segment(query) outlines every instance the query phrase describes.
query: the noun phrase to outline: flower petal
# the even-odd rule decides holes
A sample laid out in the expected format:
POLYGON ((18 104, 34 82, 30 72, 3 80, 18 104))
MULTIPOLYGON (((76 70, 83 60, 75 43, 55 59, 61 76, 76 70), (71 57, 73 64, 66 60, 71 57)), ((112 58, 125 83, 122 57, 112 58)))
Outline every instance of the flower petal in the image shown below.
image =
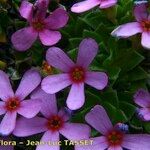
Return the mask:
POLYGON ((37 70, 30 69, 32 70, 28 70, 23 76, 19 86, 15 94, 17 96, 22 100, 26 97, 39 85, 41 81, 41 77, 39 73, 40 72, 35 71, 37 70))
POLYGON ((150 121, 150 109, 148 108, 143 108, 139 109, 139 114, 142 120, 143 119, 146 121, 150 121))
POLYGON ((48 6, 50 1, 48 0, 37 0, 35 5, 36 5, 37 10, 36 11, 36 17, 41 19, 45 19, 46 14, 47 12, 48 6))
POLYGON ((103 136, 99 137, 97 137, 89 139, 90 140, 94 141, 92 143, 92 144, 88 145, 84 146, 86 145, 80 146, 75 146, 75 150, 105 150, 108 146, 107 141, 106 143, 106 138, 103 136))
POLYGON ((68 139, 71 140, 78 140, 85 139, 89 138, 90 134, 90 130, 91 131, 89 126, 84 124, 74 123, 65 123, 64 126, 60 131, 60 133, 68 139))
POLYGON ((16 122, 17 113, 16 112, 10 113, 12 112, 7 112, 2 120, 2 121, 0 125, 0 134, 5 135, 5 136, 10 134, 15 128, 16 122))
MULTIPOLYGON (((43 143, 47 142, 45 143, 54 142, 59 142, 59 133, 57 132, 52 132, 49 131, 45 132, 40 142, 45 142, 43 143)), ((56 144, 57 145, 52 145, 44 144, 42 145, 38 145, 36 149, 37 150, 60 150, 60 146, 56 144)))
POLYGON ((41 32, 39 34, 40 39, 43 45, 50 46, 55 45, 53 44, 59 43, 57 42, 61 39, 61 35, 60 32, 56 31, 53 31, 51 30, 46 29, 41 32))
POLYGON ((70 70, 70 68, 74 67, 75 64, 74 63, 66 54, 67 53, 65 53, 60 49, 56 47, 51 47, 53 48, 49 48, 46 55, 46 59, 48 63, 52 66, 57 68, 58 69, 59 69, 64 72, 69 72, 70 70))
MULTIPOLYGON (((11 144, 10 146, 8 145, 0 145, 0 149, 3 150, 14 150, 14 148, 11 144)), ((9 141, 8 140, 8 142, 9 142, 9 141)))
MULTIPOLYGON (((14 150, 14 148, 11 144, 10 146, 8 145, 0 145, 0 149, 3 150, 14 150)), ((9 141, 8 140, 8 142, 9 142, 9 141)))
POLYGON ((127 23, 118 27, 114 30, 112 31, 111 35, 117 37, 122 38, 126 38, 130 36, 134 35, 138 33, 141 33, 142 31, 142 27, 141 29, 140 23, 136 22, 130 22, 132 23, 127 23))
POLYGON ((19 11, 21 16, 29 21, 31 20, 33 13, 33 4, 29 2, 24 0, 24 2, 23 0, 19 9, 19 11))
POLYGON ((8 75, 2 71, 0 71, 0 99, 3 99, 1 100, 6 101, 8 98, 13 97, 14 97, 14 93, 11 86, 8 75))
POLYGON ((108 75, 107 77, 106 73, 100 72, 87 72, 86 74, 86 78, 85 82, 89 85, 90 85, 95 88, 99 90, 101 90, 105 88, 107 86, 108 82, 108 75))
POLYGON ((38 0, 39 1, 36 1, 35 5, 39 8, 37 9, 45 10, 43 9, 48 9, 48 8, 50 1, 48 0, 38 0))
MULTIPOLYGON (((11 145, 2 145, 1 143, 0 148, 0 150, 14 150, 14 147, 11 145)), ((0 140, 7 141, 8 141, 9 143, 10 139, 9 137, 2 136, 4 137, 0 137, 0 140)))
POLYGON ((71 82, 69 78, 69 75, 67 74, 60 74, 56 75, 51 75, 43 79, 42 83, 41 85, 43 90, 47 93, 53 94, 63 89, 71 84, 71 82))
POLYGON ((150 141, 149 143, 150 139, 150 135, 146 134, 126 134, 124 137, 124 139, 122 145, 123 147, 128 149, 135 150, 149 150, 150 146, 150 141))
POLYGON ((85 119, 87 122, 88 123, 94 128, 98 131, 104 135, 106 135, 113 127, 111 122, 105 110, 102 106, 98 105, 96 106, 92 109, 91 110, 85 117, 85 119))
POLYGON ((69 93, 67 100, 67 105, 69 109, 74 110, 78 109, 82 107, 85 101, 84 88, 84 83, 79 83, 81 84, 73 84, 69 93))
POLYGON ((89 10, 95 7, 96 5, 97 7, 100 3, 100 1, 98 0, 85 0, 85 1, 74 4, 71 8, 71 11, 77 13, 81 13, 89 10))
POLYGON ((63 118, 64 121, 68 121, 70 117, 69 114, 64 110, 66 109, 60 109, 60 112, 59 110, 58 115, 62 118, 63 118))
POLYGON ((44 118, 39 117, 35 117, 31 119, 29 119, 21 117, 21 118, 18 119, 16 123, 16 127, 14 131, 13 132, 14 135, 20 137, 30 136, 36 134, 47 131, 46 125, 45 125, 47 122, 48 121, 44 118))
POLYGON ((28 27, 21 29, 17 31, 12 35, 11 40, 15 48, 19 51, 25 51, 30 48, 37 38, 38 34, 37 32, 32 29, 32 27, 28 27))
POLYGON ((106 150, 122 150, 124 149, 120 146, 111 146, 106 150))
POLYGON ((21 106, 17 112, 21 115, 27 118, 32 118, 37 114, 38 114, 41 108, 41 101, 38 99, 31 99, 29 100, 25 100, 21 102, 21 106))
POLYGON ((142 107, 149 107, 150 103, 150 93, 147 91, 143 89, 140 89, 135 93, 134 98, 135 103, 142 107))
POLYGON ((60 8, 57 9, 45 19, 46 24, 47 22, 47 27, 51 30, 56 30, 63 27, 67 24, 69 18, 68 14, 64 9, 60 8))
POLYGON ((0 115, 7 113, 6 112, 5 106, 5 102, 0 101, 0 115))
POLYGON ((83 40, 82 41, 79 46, 79 50, 77 59, 77 63, 79 66, 83 66, 81 67, 87 68, 91 62, 92 62, 98 51, 98 45, 94 39, 88 38, 83 40))
POLYGON ((117 0, 105 0, 107 1, 102 1, 100 5, 100 8, 104 9, 102 8, 107 8, 111 7, 117 3, 117 0))
POLYGON ((57 114, 57 110, 58 112, 57 107, 56 98, 55 94, 49 94, 45 93, 42 89, 38 88, 35 92, 32 93, 31 98, 34 99, 40 99, 42 103, 41 104, 41 113, 47 118, 51 116, 53 114, 57 114))
POLYGON ((150 39, 150 32, 143 32, 142 35, 142 39, 141 43, 144 48, 149 49, 150 49, 150 41, 149 43, 150 39))
POLYGON ((136 5, 135 6, 134 11, 134 15, 137 21, 141 21, 146 19, 146 21, 148 17, 148 13, 147 8, 145 2, 144 4, 136 5))

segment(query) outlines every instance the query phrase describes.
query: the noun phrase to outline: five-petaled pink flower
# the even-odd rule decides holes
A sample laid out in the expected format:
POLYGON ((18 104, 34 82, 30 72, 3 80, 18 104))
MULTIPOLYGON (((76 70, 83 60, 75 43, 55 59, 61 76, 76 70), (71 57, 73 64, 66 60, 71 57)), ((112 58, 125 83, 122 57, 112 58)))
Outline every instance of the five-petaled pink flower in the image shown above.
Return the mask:
POLYGON ((148 13, 147 6, 146 4, 140 4, 142 5, 137 5, 134 10, 134 14, 137 21, 135 22, 127 23, 123 25, 120 26, 114 30, 111 34, 116 37, 127 38, 138 33, 142 33, 142 38, 141 43, 144 48, 150 49, 150 17, 148 13))
POLYGON ((93 142, 93 144, 88 146, 76 146, 75 150, 116 150, 123 150, 123 148, 125 148, 129 150, 149 150, 150 146, 150 135, 148 134, 124 134, 126 133, 122 131, 122 129, 115 126, 113 128, 113 126, 106 112, 102 106, 98 105, 97 104, 85 117, 86 121, 94 128, 102 134, 102 136, 98 137, 92 138, 93 142))
POLYGON ((150 93, 147 91, 143 89, 140 89, 135 93, 134 98, 135 103, 142 107, 142 109, 141 107, 138 111, 138 115, 142 118, 140 119, 144 119, 146 121, 150 121, 150 93))
POLYGON ((30 25, 29 27, 26 27, 15 32, 12 36, 11 40, 15 48, 19 51, 25 51, 30 48, 37 38, 39 36, 40 39, 43 45, 50 46, 56 44, 61 38, 61 33, 58 31, 57 30, 65 26, 68 21, 69 18, 67 13, 64 9, 60 8, 57 9, 51 14, 47 17, 46 18, 46 13, 48 5, 48 0, 38 0, 36 4, 34 6, 33 4, 26 1, 23 1, 19 10, 20 13, 23 18, 27 19, 30 25))
POLYGON ((85 100, 84 89, 84 83, 85 83, 99 90, 101 90, 105 88, 108 82, 108 76, 103 72, 92 72, 88 70, 88 67, 96 55, 98 51, 98 45, 94 39, 88 38, 89 39, 85 39, 80 43, 79 48, 79 50, 76 64, 60 49, 56 47, 49 48, 47 52, 46 57, 47 61, 50 65, 59 69, 64 72, 62 74, 52 75, 49 76, 44 79, 43 80, 41 85, 43 90, 47 93, 52 94, 57 92, 61 90, 70 85, 72 85, 70 92, 67 99, 67 105, 71 110, 75 110, 78 109, 83 106, 85 100))
POLYGON ((42 89, 37 89, 33 94, 31 97, 34 99, 40 99, 42 100, 41 111, 44 117, 35 117, 31 119, 22 118, 18 119, 16 128, 15 129, 13 133, 15 135, 19 137, 23 137, 32 135, 44 132, 44 134, 41 139, 41 143, 44 142, 45 144, 37 146, 36 150, 58 150, 60 149, 59 145, 48 145, 48 142, 56 142, 60 141, 59 138, 60 134, 70 140, 78 140, 85 139, 89 138, 90 134, 90 128, 88 125, 77 123, 70 123, 68 122, 69 118, 68 114, 66 113, 64 109, 60 109, 58 112, 56 100, 54 93, 53 95, 45 93, 42 89))
POLYGON ((71 7, 71 11, 77 13, 81 13, 89 10, 95 7, 95 6, 99 6, 102 10, 103 9, 111 7, 117 3, 117 0, 86 0, 82 2, 79 2, 75 4, 71 7))
POLYGON ((0 134, 4 135, 8 135, 14 130, 16 123, 17 113, 27 118, 31 118, 35 116, 40 110, 40 100, 35 99, 25 100, 24 99, 40 84, 41 80, 41 78, 38 72, 33 70, 28 70, 24 75, 17 90, 16 89, 15 95, 11 87, 9 79, 7 75, 2 71, 0 71, 0 99, 3 101, 0 101, 0 115, 6 114, 5 115, 0 124, 0 134))

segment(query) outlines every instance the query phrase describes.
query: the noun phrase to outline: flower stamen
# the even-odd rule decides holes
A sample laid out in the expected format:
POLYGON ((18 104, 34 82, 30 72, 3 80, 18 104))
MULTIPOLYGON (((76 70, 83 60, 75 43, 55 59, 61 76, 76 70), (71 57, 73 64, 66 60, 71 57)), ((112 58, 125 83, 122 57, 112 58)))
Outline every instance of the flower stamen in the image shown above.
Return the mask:
POLYGON ((10 112, 15 111, 20 107, 20 102, 19 98, 15 97, 11 98, 10 98, 6 101, 6 105, 5 106, 7 111, 12 111, 10 112))
POLYGON ((53 131, 57 131, 61 128, 63 127, 64 122, 61 117, 60 117, 56 115, 55 115, 51 117, 50 118, 47 123, 47 126, 49 130, 53 131))
POLYGON ((110 146, 114 146, 121 145, 121 144, 123 140, 123 133, 119 131, 114 131, 116 130, 112 131, 107 135, 107 140, 110 146))
POLYGON ((43 60, 42 67, 43 68, 41 68, 43 72, 49 75, 52 74, 53 71, 52 72, 53 68, 52 70, 52 66, 49 65, 48 62, 44 61, 43 60))
POLYGON ((141 25, 144 31, 150 31, 150 20, 145 20, 141 22, 141 25))
POLYGON ((72 81, 77 83, 82 82, 85 80, 85 72, 83 68, 81 67, 74 67, 70 72, 70 76, 72 81))
POLYGON ((45 28, 45 24, 43 20, 37 19, 33 19, 32 23, 32 27, 37 31, 41 31, 45 28))

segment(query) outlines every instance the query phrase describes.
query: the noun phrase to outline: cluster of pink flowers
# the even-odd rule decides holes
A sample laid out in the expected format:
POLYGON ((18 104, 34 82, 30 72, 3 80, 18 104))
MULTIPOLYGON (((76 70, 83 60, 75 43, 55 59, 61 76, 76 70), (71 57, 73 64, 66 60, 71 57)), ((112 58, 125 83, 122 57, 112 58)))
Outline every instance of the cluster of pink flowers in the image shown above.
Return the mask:
POLYGON ((41 82, 41 78, 38 72, 37 72, 33 70, 30 70, 26 72, 23 77, 18 88, 15 93, 13 92, 8 76, 2 71, 0 71, 0 81, 1 79, 0 86, 0 99, 2 100, 0 103, 0 115, 6 114, 5 115, 0 124, 0 133, 3 135, 9 135, 14 129, 16 125, 16 122, 17 114, 19 114, 27 118, 31 118, 35 116, 40 110, 40 108, 41 104, 39 99, 32 99, 24 100, 40 83, 41 82))
MULTIPOLYGON (((60 8, 57 9, 53 12, 47 17, 47 10, 49 2, 49 0, 38 0, 34 5, 24 0, 21 5, 20 9, 19 10, 21 16, 27 20, 30 26, 19 30, 15 32, 12 36, 11 40, 15 48, 19 51, 25 51, 30 48, 35 41, 39 37, 43 45, 47 46, 51 46, 56 44, 57 43, 58 43, 61 38, 61 34, 58 30, 66 25, 68 21, 69 17, 67 13, 64 9, 60 8)), ((138 33, 142 33, 142 39, 141 43, 144 48, 149 49, 150 49, 150 19, 146 3, 139 5, 135 6, 134 11, 134 13, 136 20, 135 22, 127 23, 116 28, 111 34, 113 36, 121 38, 126 38, 138 33)), ((98 6, 102 9, 111 7, 117 4, 117 0, 86 0, 75 4, 71 7, 71 11, 77 13, 79 13, 87 11, 94 7, 100 5, 98 6)))
MULTIPOLYGON (((82 107, 85 101, 84 86, 86 84, 91 86, 98 90, 103 90, 108 84, 108 75, 104 72, 89 71, 89 66, 97 54, 99 49, 96 41, 90 37, 82 40, 79 46, 77 60, 75 64, 60 48, 54 46, 49 48, 46 53, 46 61, 52 66, 63 72, 55 75, 49 75, 42 80, 38 71, 34 69, 28 70, 23 76, 19 86, 15 92, 13 90, 10 83, 8 75, 2 71, 0 71, 0 100, 0 115, 4 115, 4 116, 0 124, 0 134, 4 136, 10 135, 11 133, 18 137, 24 137, 33 135, 39 133, 43 133, 41 140, 41 142, 55 141, 59 141, 60 134, 70 140, 93 139, 93 145, 85 146, 76 146, 74 150, 123 150, 123 148, 134 150, 150 150, 150 135, 146 134, 126 134, 122 129, 123 124, 118 124, 113 126, 106 112, 102 106, 98 105, 93 108, 84 118, 89 125, 81 123, 71 123, 68 114, 63 107, 58 111, 55 93, 56 93, 71 85, 71 89, 66 100, 67 107, 71 110, 76 110, 82 107), (91 133, 91 129, 90 126, 91 126, 103 135, 99 137, 90 137, 91 133), (37 114, 41 113, 40 116, 37 114)), ((25 51, 29 49, 39 36, 39 38, 44 46, 49 46, 55 45, 61 38, 61 34, 58 30, 67 24, 69 17, 66 11, 62 8, 58 8, 54 12, 50 13, 48 11, 49 0, 38 0, 34 5, 27 1, 23 1, 19 10, 21 16, 29 22, 29 27, 26 27, 15 32, 12 36, 11 40, 15 48, 19 51, 25 51)), ((147 9, 145 3, 135 8, 134 13, 137 21, 120 26, 112 32, 112 36, 122 37, 126 38, 137 33, 142 33, 142 43, 143 47, 150 49, 150 22, 147 9)), ((73 5, 70 11, 78 13, 86 11, 98 5, 101 9, 110 7, 116 4, 118 0, 86 0, 73 5)), ((150 119, 150 94, 146 91, 140 89, 134 96, 134 102, 143 108, 140 108, 138 113, 144 120, 149 121, 150 119)), ((36 150, 60 150, 59 146, 50 146, 45 144, 37 146, 36 150)), ((12 147, 6 149, 12 150, 14 148, 12 147)))
MULTIPOLYGON (((41 142, 46 142, 50 141, 55 142, 59 141, 59 134, 63 135, 65 137, 70 140, 74 140, 87 139, 90 135, 90 128, 88 125, 79 123, 70 123, 69 121, 69 117, 68 115, 63 108, 58 111, 55 95, 51 95, 46 93, 42 90, 41 89, 37 89, 32 95, 31 97, 35 99, 41 98, 40 99, 42 100, 41 111, 43 117, 35 117, 31 119, 22 118, 18 119, 16 128, 15 129, 13 133, 15 135, 19 137, 23 137, 33 135, 39 133, 44 133, 41 139, 41 142)), ((59 145, 50 146, 47 144, 43 144, 45 145, 41 145, 37 146, 37 150, 59 150, 59 145)))

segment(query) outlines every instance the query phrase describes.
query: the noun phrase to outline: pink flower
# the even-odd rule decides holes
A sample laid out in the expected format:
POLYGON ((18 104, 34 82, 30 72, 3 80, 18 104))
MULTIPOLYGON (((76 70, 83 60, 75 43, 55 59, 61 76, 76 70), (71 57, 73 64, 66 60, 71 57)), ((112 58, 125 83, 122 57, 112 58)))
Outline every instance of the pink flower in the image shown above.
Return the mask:
POLYGON ((136 20, 135 22, 127 23, 116 28, 111 34, 114 36, 123 38, 127 38, 138 33, 142 33, 142 38, 141 43, 144 48, 150 49, 150 41, 149 43, 150 39, 150 15, 149 17, 147 9, 146 4, 140 4, 142 5, 137 5, 134 10, 134 13, 136 20))
POLYGON ((123 148, 130 150, 149 150, 150 146, 150 135, 146 134, 125 134, 125 132, 123 132, 119 126, 117 127, 116 125, 114 128, 106 112, 102 106, 98 105, 97 104, 85 117, 86 121, 94 128, 102 134, 102 136, 98 137, 92 138, 93 142, 93 144, 88 146, 76 146, 75 150, 106 150, 104 149, 111 150, 123 150, 123 148))
MULTIPOLYGON (((42 90, 37 88, 37 92, 36 90, 34 94, 33 92, 32 98, 37 99, 35 98, 40 99, 42 100, 41 113, 42 113, 44 117, 35 117, 31 119, 22 118, 18 119, 16 128, 15 129, 13 133, 15 136, 22 137, 33 135, 35 134, 44 132, 44 134, 41 139, 42 140, 40 141, 45 143, 49 141, 54 142, 58 142, 60 134, 70 140, 79 140, 88 138, 90 135, 90 128, 88 125, 77 123, 70 123, 68 122, 69 118, 67 114, 64 110, 65 109, 60 109, 58 112, 55 95, 51 95, 46 93, 42 90)), ((60 150, 59 145, 53 145, 43 144, 45 145, 41 145, 37 146, 36 150, 60 150)))
POLYGON ((23 1, 19 10, 20 13, 23 18, 27 19, 30 25, 29 27, 26 27, 15 32, 12 36, 11 40, 15 48, 19 51, 25 51, 31 47, 38 37, 38 35, 43 45, 50 46, 56 44, 61 38, 61 33, 58 31, 57 30, 65 26, 68 20, 68 15, 66 11, 60 8, 57 9, 51 14, 46 18, 46 13, 48 5, 48 0, 39 0, 35 5, 34 7, 33 4, 26 1, 23 1))
POLYGON ((100 90, 104 89, 107 85, 108 81, 108 76, 103 72, 92 72, 88 70, 88 67, 96 55, 98 51, 98 44, 93 39, 89 38, 90 39, 85 39, 81 42, 79 46, 79 50, 76 64, 60 49, 56 47, 53 47, 48 50, 46 56, 47 62, 54 67, 58 68, 59 69, 65 73, 55 75, 51 75, 42 80, 42 88, 46 93, 53 94, 61 90, 70 85, 72 85, 71 88, 70 92, 67 99, 67 105, 71 110, 75 110, 78 109, 83 106, 85 100, 84 89, 84 83, 88 84, 97 89, 100 90))
POLYGON ((134 102, 143 108, 140 108, 138 113, 142 119, 144 119, 146 121, 150 121, 150 93, 147 91, 143 89, 140 89, 135 93, 134 98, 134 102))
POLYGON ((2 71, 0 71, 0 99, 3 101, 0 101, 0 115, 6 114, 5 115, 0 124, 0 133, 3 135, 7 135, 11 133, 14 129, 16 124, 17 113, 27 118, 31 118, 35 116, 40 110, 40 103, 37 99, 25 100, 24 99, 40 84, 41 78, 38 72, 37 72, 33 70, 28 70, 24 75, 17 90, 16 89, 15 95, 11 87, 8 76, 2 71))
POLYGON ((77 13, 81 13, 89 10, 95 7, 95 6, 99 6, 101 9, 105 9, 106 8, 111 7, 117 3, 117 0, 86 0, 82 2, 79 2, 75 4, 71 7, 71 11, 77 13))

